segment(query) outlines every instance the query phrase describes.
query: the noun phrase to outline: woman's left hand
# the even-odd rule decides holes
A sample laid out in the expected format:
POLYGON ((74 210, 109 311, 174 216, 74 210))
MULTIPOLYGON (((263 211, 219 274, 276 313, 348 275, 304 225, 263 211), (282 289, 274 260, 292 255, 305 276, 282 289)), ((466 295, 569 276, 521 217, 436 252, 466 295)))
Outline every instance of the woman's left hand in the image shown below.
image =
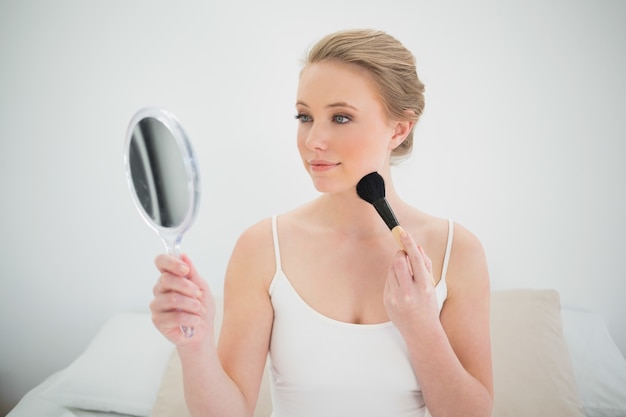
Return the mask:
POLYGON ((406 251, 398 251, 388 272, 384 293, 384 304, 388 315, 390 319, 402 333, 414 331, 418 327, 434 323, 434 319, 438 321, 438 312, 434 281, 432 271, 432 263, 421 246, 417 245, 411 236, 404 229, 400 234, 400 239, 406 251))

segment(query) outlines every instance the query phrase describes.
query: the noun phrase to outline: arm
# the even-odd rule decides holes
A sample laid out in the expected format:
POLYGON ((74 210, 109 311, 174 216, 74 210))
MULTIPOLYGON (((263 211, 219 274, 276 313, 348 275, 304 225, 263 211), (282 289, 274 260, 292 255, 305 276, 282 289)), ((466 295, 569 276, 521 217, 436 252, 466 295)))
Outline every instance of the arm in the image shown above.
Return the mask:
MULTIPOLYGON (((264 247, 263 227, 255 226, 243 234, 237 243, 227 269, 224 292, 224 318, 218 348, 213 334, 214 304, 205 282, 199 276, 187 258, 182 258, 190 267, 189 280, 179 279, 185 275, 176 276, 166 267, 164 274, 177 283, 155 287, 155 299, 153 313, 158 328, 176 344, 183 370, 184 389, 187 406, 192 416, 251 416, 254 410, 267 355, 273 314, 267 290, 273 271, 273 256, 271 242, 269 248, 264 247), (193 338, 185 339, 178 330, 179 324, 193 326, 197 332, 193 338), (196 304, 192 296, 199 290, 203 293, 196 304), (163 299, 176 300, 165 307, 163 299), (159 307, 169 312, 155 314, 159 307), (189 290, 182 286, 192 286, 189 290)), ((160 268, 167 262, 178 262, 175 258, 156 259, 160 268)))
POLYGON ((432 271, 429 258, 407 233, 402 237, 415 278, 410 275, 406 255, 402 252, 397 255, 389 274, 385 291, 385 303, 389 315, 402 334, 407 344, 412 364, 420 383, 426 404, 432 417, 449 416, 490 416, 493 403, 493 391, 489 323, 490 293, 488 273, 484 253, 479 241, 465 229, 457 227, 447 276, 448 296, 440 316, 438 312, 435 290, 431 283, 432 271))

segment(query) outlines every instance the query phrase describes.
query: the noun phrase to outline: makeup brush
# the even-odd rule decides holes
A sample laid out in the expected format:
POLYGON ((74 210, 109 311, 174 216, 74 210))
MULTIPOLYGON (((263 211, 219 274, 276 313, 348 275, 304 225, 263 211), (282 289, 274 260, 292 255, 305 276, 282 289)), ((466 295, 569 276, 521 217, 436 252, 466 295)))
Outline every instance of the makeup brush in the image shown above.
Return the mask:
POLYGON ((375 171, 364 176, 357 184, 356 190, 359 197, 373 205, 378 213, 385 222, 393 234, 402 249, 405 249, 401 242, 400 235, 403 230, 393 212, 385 196, 385 185, 384 180, 380 174, 375 171))

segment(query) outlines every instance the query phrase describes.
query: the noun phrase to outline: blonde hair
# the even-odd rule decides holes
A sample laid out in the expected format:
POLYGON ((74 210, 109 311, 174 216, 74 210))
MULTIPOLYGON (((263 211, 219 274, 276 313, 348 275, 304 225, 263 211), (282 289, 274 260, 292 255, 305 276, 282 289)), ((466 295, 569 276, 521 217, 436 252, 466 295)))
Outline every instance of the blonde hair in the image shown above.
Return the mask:
MULTIPOLYGON (((411 121, 417 122, 423 111, 425 103, 424 98, 424 84, 419 80, 416 70, 416 61, 412 53, 401 44, 398 40, 384 32, 370 29, 357 29, 340 31, 327 35, 316 43, 309 51, 304 62, 304 66, 325 61, 335 61, 355 65, 366 70, 370 75, 378 90, 385 108, 390 118, 394 120, 411 121)), ((402 144, 392 151, 392 162, 396 162, 410 155, 413 147, 413 128, 402 144)))

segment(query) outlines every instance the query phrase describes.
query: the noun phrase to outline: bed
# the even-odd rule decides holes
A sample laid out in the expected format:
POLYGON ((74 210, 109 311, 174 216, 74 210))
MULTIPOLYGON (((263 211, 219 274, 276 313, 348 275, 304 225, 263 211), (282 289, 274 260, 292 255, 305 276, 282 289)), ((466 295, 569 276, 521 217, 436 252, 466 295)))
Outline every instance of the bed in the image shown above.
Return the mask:
MULTIPOLYGON (((593 312, 562 307, 558 292, 551 289, 519 289, 492 292, 492 319, 491 324, 495 393, 493 416, 504 417, 533 416, 626 417, 626 361, 612 339, 602 318, 593 312)), ((154 328, 148 312, 120 312, 109 319, 81 355, 67 367, 53 374, 23 397, 7 417, 110 417, 121 416, 144 417, 189 416, 183 401, 180 364, 176 351, 154 328)), ((272 413, 267 371, 254 417, 268 416, 272 413)))

